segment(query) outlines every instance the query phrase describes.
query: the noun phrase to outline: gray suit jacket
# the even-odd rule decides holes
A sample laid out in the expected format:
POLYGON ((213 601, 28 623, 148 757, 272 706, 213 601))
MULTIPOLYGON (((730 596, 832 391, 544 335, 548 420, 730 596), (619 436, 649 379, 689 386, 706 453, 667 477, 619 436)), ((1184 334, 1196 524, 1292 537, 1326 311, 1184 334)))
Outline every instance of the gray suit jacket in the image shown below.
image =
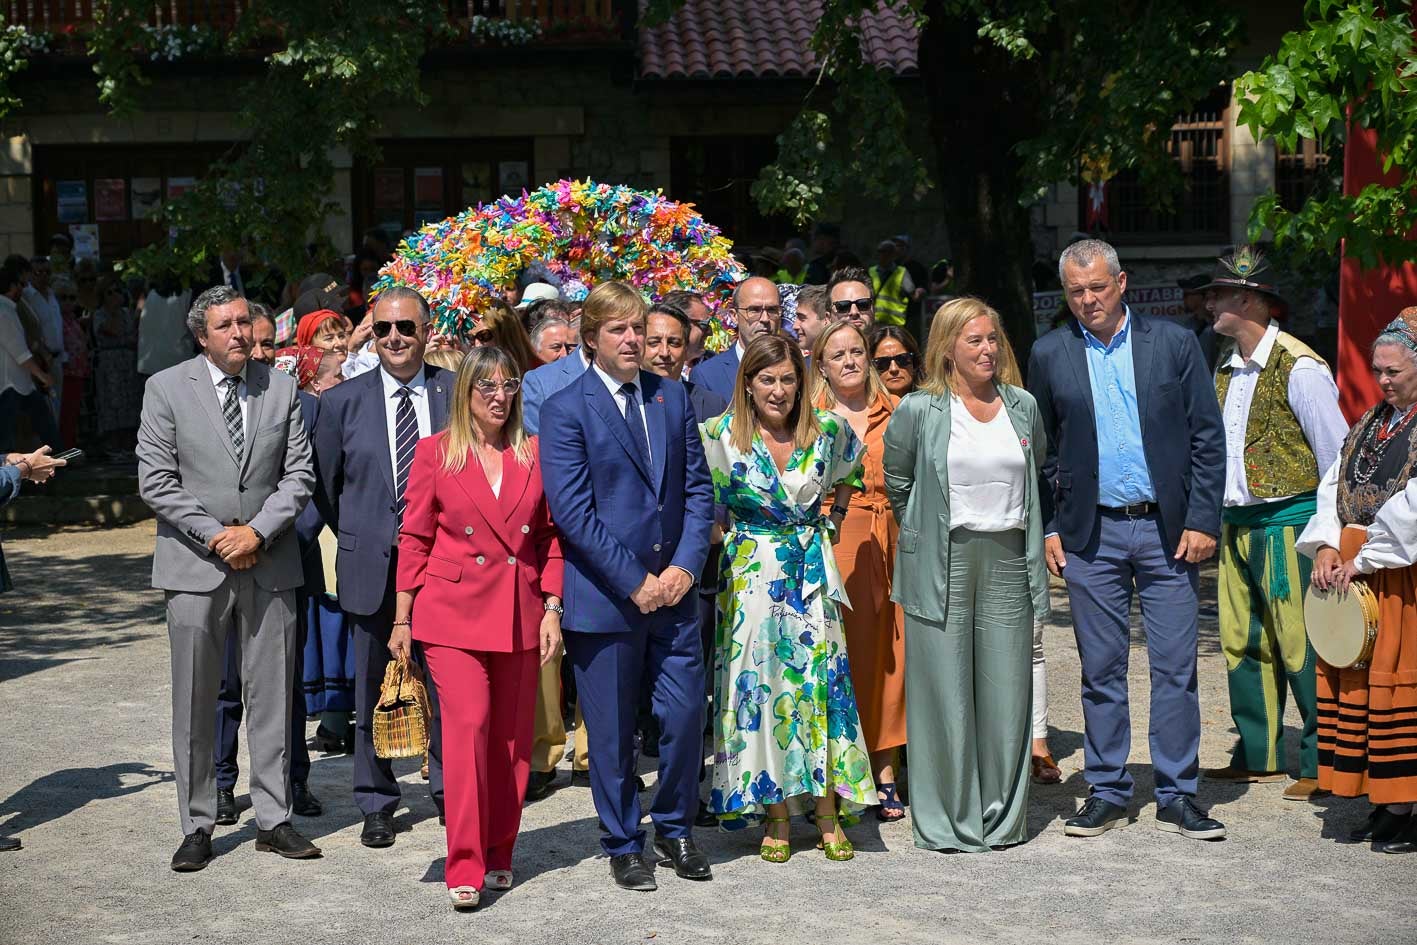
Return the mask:
POLYGON ((247 366, 248 418, 243 455, 236 455, 225 426, 218 393, 211 380, 204 354, 152 376, 146 384, 137 448, 140 495, 158 517, 152 586, 178 592, 211 592, 233 572, 206 544, 227 525, 235 523, 249 524, 267 539, 251 575, 266 590, 281 591, 299 587, 304 578, 293 524, 313 491, 315 477, 311 452, 298 403, 296 386, 292 378, 253 361, 247 366))

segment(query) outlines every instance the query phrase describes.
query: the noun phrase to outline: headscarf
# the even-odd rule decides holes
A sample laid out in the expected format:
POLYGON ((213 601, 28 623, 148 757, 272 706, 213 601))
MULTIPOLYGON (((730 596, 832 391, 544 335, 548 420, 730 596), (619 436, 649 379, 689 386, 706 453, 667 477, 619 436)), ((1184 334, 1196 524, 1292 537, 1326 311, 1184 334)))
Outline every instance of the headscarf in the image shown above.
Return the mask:
POLYGON ((300 345, 277 350, 274 355, 274 368, 295 378, 299 388, 303 390, 316 378, 321 361, 326 351, 309 345, 300 345))
POLYGON ((342 314, 326 309, 322 309, 310 313, 300 318, 296 331, 296 347, 302 347, 311 345, 313 340, 322 324, 331 319, 343 319, 342 314))
POLYGON ((1378 342, 1400 344, 1417 353, 1417 306, 1410 306, 1400 311, 1397 317, 1387 324, 1379 336, 1378 342))

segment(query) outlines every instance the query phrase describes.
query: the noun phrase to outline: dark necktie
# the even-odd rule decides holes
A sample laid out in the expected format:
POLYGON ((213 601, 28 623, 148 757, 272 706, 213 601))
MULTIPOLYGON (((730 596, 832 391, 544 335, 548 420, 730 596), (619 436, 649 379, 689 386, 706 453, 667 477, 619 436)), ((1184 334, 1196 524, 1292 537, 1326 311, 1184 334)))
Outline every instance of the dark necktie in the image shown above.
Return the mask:
POLYGON ((631 440, 635 443, 646 466, 652 473, 653 467, 646 431, 638 404, 638 392, 636 386, 632 383, 626 383, 620 389, 620 393, 625 397, 625 421, 630 433, 631 440))
POLYGON ((412 391, 408 386, 400 386, 395 394, 399 399, 395 419, 396 471, 395 483, 397 524, 401 527, 402 519, 406 505, 405 495, 410 467, 413 460, 415 447, 419 437, 418 425, 415 411, 411 401, 412 391))
POLYGON ((244 444, 244 432, 242 416, 238 393, 240 378, 234 376, 223 379, 226 390, 223 400, 222 410, 226 426, 237 457, 242 457, 244 444))

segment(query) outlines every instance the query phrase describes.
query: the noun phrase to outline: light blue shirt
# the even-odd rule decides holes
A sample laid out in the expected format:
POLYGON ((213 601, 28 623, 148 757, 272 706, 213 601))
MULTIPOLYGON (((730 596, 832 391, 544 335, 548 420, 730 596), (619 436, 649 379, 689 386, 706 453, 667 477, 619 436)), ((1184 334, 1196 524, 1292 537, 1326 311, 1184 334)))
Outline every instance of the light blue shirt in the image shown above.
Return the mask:
POLYGON ((1140 418, 1130 332, 1131 313, 1128 309, 1121 325, 1108 343, 1104 344, 1084 328, 1083 334, 1093 402, 1099 462, 1098 503, 1103 506, 1118 507, 1157 499, 1142 444, 1140 418))

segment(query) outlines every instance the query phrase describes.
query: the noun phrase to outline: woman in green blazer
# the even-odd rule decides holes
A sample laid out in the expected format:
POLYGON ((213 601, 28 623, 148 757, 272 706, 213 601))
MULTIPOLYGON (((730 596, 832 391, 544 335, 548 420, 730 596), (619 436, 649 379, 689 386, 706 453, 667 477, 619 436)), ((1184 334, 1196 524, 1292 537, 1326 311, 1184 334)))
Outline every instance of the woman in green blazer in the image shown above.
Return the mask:
POLYGON ((1049 603, 1042 530, 1049 493, 1040 487, 1039 470, 1045 454, 1045 435, 1035 401, 1021 385, 1018 367, 997 313, 978 299, 962 298, 945 304, 934 317, 925 353, 927 382, 900 402, 887 429, 884 444, 885 486, 900 529, 893 596, 905 612, 907 735, 910 747, 912 815, 916 844, 926 849, 983 852, 1024 842, 1030 768, 1033 623, 1048 613, 1049 603))

